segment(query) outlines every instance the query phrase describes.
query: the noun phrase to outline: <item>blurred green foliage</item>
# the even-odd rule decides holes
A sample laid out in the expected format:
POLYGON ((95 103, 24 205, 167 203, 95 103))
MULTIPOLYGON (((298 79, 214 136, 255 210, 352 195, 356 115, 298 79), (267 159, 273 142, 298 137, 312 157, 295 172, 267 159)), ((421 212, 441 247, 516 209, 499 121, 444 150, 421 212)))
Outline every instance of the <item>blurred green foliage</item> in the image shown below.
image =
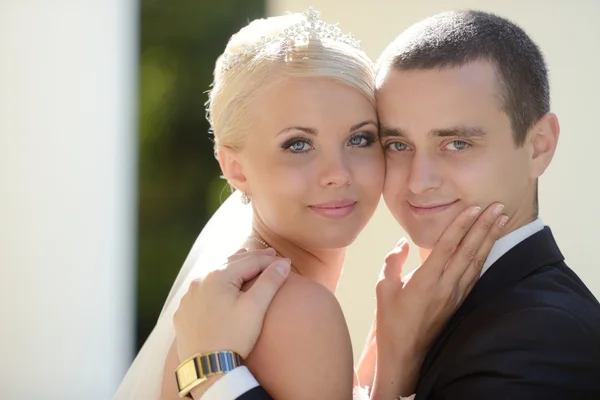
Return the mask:
POLYGON ((171 285, 194 241, 204 225, 229 192, 224 190, 225 182, 219 178, 220 172, 213 150, 204 108, 216 58, 222 53, 230 36, 253 19, 263 17, 265 13, 264 0, 141 0, 140 82, 139 87, 139 170, 138 261, 137 348, 141 346, 154 326, 171 285))

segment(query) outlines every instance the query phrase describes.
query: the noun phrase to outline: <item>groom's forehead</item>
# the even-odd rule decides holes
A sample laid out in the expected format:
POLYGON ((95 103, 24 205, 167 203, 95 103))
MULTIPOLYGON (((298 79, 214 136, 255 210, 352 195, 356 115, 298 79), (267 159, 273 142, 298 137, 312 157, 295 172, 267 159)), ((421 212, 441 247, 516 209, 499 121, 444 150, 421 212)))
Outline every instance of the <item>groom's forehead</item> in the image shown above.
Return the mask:
POLYGON ((396 83, 400 80, 403 82, 429 81, 432 77, 443 77, 446 82, 454 81, 473 80, 484 80, 488 83, 492 83, 496 86, 503 83, 502 73, 497 63, 493 60, 481 59, 475 59, 463 63, 459 63, 446 66, 439 66, 420 68, 409 68, 389 66, 378 71, 376 78, 376 92, 386 89, 392 83, 396 83))
POLYGON ((457 66, 440 71, 439 69, 414 70, 406 71, 400 70, 392 71, 389 78, 380 86, 377 98, 380 138, 394 137, 407 140, 423 139, 458 138, 465 140, 480 141, 488 139, 499 119, 497 113, 506 114, 498 95, 497 78, 493 68, 484 68, 478 79, 473 78, 472 65, 460 71, 464 66, 457 66), (442 74, 439 79, 431 74, 442 74), (463 85, 461 81, 465 80, 469 82, 463 85))
POLYGON ((409 110, 414 110, 419 114, 426 114, 430 112, 444 113, 449 107, 455 111, 461 106, 472 110, 490 106, 500 111, 504 110, 505 90, 505 84, 500 81, 495 65, 487 61, 475 61, 462 65, 443 68, 419 69, 401 69, 391 68, 382 78, 376 90, 377 109, 380 115, 403 114, 409 110))

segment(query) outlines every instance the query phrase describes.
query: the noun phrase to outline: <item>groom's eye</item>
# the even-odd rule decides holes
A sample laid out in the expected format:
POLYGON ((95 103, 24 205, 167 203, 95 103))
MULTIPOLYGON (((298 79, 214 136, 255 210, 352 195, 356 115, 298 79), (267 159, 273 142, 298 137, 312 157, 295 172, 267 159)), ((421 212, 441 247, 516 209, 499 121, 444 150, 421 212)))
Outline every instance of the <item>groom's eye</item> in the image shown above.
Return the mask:
POLYGON ((395 151, 405 151, 408 147, 405 143, 399 142, 391 142, 393 143, 389 143, 385 146, 390 150, 395 151))
POLYGON ((464 141, 460 140, 454 140, 450 142, 445 146, 448 150, 457 151, 459 151, 464 150, 470 146, 470 144, 464 141))

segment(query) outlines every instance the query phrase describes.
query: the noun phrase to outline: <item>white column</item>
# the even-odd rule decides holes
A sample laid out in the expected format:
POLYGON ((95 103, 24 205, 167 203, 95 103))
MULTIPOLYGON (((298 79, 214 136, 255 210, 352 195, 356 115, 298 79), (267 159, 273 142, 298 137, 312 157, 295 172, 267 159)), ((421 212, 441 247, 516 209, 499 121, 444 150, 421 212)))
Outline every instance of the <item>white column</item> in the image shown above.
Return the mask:
POLYGON ((0 399, 107 399, 112 396, 132 356, 133 330, 136 148, 135 107, 137 44, 137 2, 132 0, 1 0, 0 5, 0 399))
MULTIPOLYGON (((268 0, 268 11, 271 16, 287 12, 303 12, 310 4, 321 12, 321 18, 330 23, 337 23, 344 32, 350 31, 360 40, 366 52, 374 59, 398 35, 412 24, 433 14, 454 9, 478 9, 499 14, 519 24, 541 48, 549 65, 552 105, 552 110, 560 117, 561 135, 554 161, 540 180, 540 214, 544 222, 551 227, 568 265, 577 273, 595 295, 600 299, 600 273, 597 250, 600 239, 600 215, 598 211, 600 159, 598 153, 600 142, 597 126, 597 110, 600 79, 597 72, 600 61, 600 24, 593 22, 592 16, 600 15, 600 2, 596 0, 423 0, 400 1, 380 0, 346 0, 342 8, 339 0, 268 0)), ((359 355, 372 319, 375 302, 374 286, 384 256, 405 233, 394 220, 382 201, 373 219, 354 244, 373 250, 369 253, 355 251, 357 246, 350 248, 337 295, 346 314, 354 345, 355 355, 359 355)), ((418 262, 418 250, 412 245, 406 271, 414 269, 418 262)))

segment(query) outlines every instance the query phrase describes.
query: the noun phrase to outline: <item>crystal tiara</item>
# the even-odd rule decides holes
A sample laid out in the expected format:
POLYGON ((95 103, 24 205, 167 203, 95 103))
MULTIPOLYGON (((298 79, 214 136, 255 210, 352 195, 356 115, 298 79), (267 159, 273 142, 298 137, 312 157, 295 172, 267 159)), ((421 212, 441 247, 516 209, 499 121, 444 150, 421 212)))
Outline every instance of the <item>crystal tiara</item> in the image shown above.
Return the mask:
POLYGON ((222 71, 225 72, 244 60, 254 56, 273 43, 280 43, 283 51, 290 50, 296 40, 308 40, 312 38, 325 39, 333 40, 347 44, 355 48, 360 48, 360 42, 350 34, 344 35, 336 25, 328 24, 318 18, 320 13, 310 6, 309 9, 302 14, 304 19, 300 22, 290 26, 277 36, 273 37, 267 37, 263 36, 259 42, 253 45, 242 46, 239 50, 224 54, 222 58, 222 71))

